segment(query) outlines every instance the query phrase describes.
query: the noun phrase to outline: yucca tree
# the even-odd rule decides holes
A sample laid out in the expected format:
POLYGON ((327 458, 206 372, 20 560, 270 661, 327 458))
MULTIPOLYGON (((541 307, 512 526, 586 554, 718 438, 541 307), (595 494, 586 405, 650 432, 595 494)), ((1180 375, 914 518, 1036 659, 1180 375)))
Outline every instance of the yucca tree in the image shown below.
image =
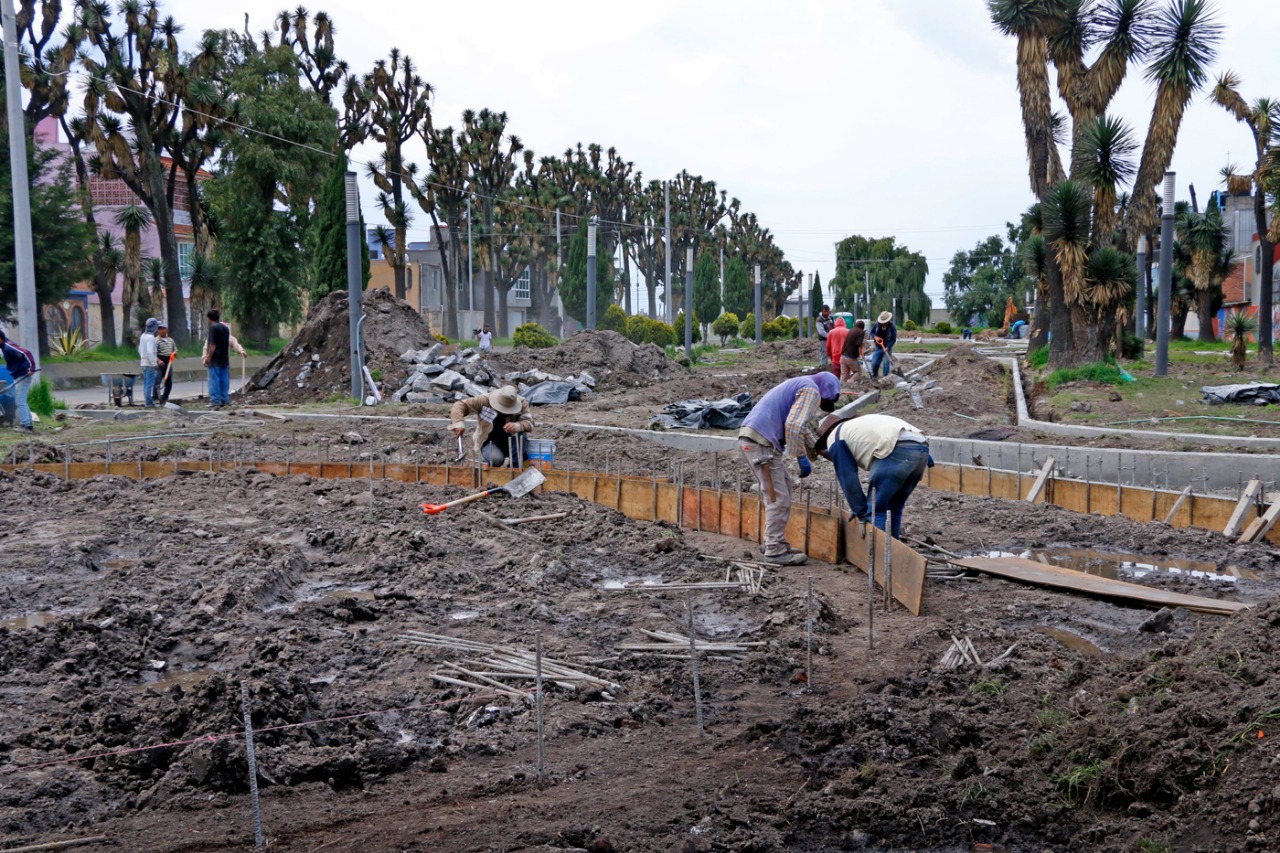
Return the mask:
POLYGON ((1073 156, 1073 171, 1081 181, 1094 189, 1092 242, 1097 247, 1107 247, 1114 244, 1118 216, 1117 197, 1119 187, 1129 184, 1135 173, 1133 158, 1137 146, 1128 127, 1116 117, 1100 116, 1082 131, 1073 156))
MULTIPOLYGON (((1090 334, 1105 332, 1106 338, 1114 343, 1114 353, 1118 356, 1122 353, 1125 325, 1128 320, 1132 304, 1131 299, 1136 290, 1137 274, 1134 258, 1112 247, 1104 247, 1091 252, 1087 262, 1084 300, 1102 318, 1102 322, 1087 325, 1090 334)), ((1091 340, 1086 343, 1094 352, 1105 351, 1107 340, 1091 340)))
POLYGON ((1186 272, 1197 293, 1197 313, 1200 320, 1199 340, 1209 342, 1217 341, 1212 324, 1216 304, 1222 300, 1222 259, 1224 255, 1229 258, 1231 253, 1230 239, 1224 225, 1220 209, 1215 205, 1202 213, 1189 209, 1180 215, 1176 223, 1179 239, 1188 252, 1190 261, 1186 272))
MULTIPOLYGON (((468 110, 463 113, 463 131, 459 138, 462 151, 469 168, 469 186, 481 207, 488 250, 486 265, 489 270, 498 270, 498 248, 494 231, 495 205, 511 185, 521 161, 518 156, 525 146, 518 136, 506 134, 508 118, 506 113, 483 109, 478 112, 468 110)), ((509 317, 496 317, 493 285, 484 287, 484 321, 497 331, 499 337, 508 337, 509 317)))
POLYGON ((109 346, 117 345, 113 299, 115 285, 124 268, 124 254, 111 232, 101 231, 94 257, 94 289, 100 299, 100 319, 102 327, 102 342, 109 346))
POLYGON ((141 232, 153 222, 150 211, 135 200, 120 209, 115 216, 116 224, 124 230, 123 250, 123 265, 124 285, 122 295, 122 339, 128 339, 130 322, 135 304, 144 298, 142 276, 141 232))
POLYGON ((155 309, 157 304, 163 304, 162 300, 164 287, 165 270, 163 259, 153 257, 147 259, 144 265, 145 301, 149 314, 163 319, 163 311, 155 309))
POLYGON ((1247 354, 1247 344, 1249 336, 1258 331, 1260 325, 1255 318, 1240 310, 1236 310, 1227 316, 1223 335, 1232 339, 1231 354, 1232 363, 1237 372, 1241 372, 1246 368, 1247 354))
POLYGON ((1028 344, 1029 351, 1042 348, 1048 344, 1049 321, 1048 248, 1043 235, 1035 233, 1025 240, 1019 248, 1020 257, 1025 273, 1035 281, 1037 311, 1033 319, 1028 344))
POLYGON ((1054 117, 1048 70, 1049 49, 1047 37, 1055 24, 1061 18, 1054 0, 988 0, 988 8, 992 21, 1001 33, 1017 38, 1017 79, 1029 165, 1030 188, 1037 199, 1042 199, 1050 186, 1063 178, 1063 172, 1060 155, 1054 140, 1054 117))
MULTIPOLYGON (((223 272, 221 266, 212 258, 202 253, 192 253, 190 269, 191 270, 190 285, 191 314, 195 317, 204 317, 209 309, 219 307, 223 272)), ((196 340, 203 340, 207 329, 206 324, 197 322, 193 335, 196 340)))
POLYGON ((1088 187, 1081 182, 1064 180, 1050 188, 1042 202, 1043 235, 1048 247, 1051 314, 1050 359, 1056 362, 1068 362, 1077 343, 1076 334, 1085 335, 1085 330, 1079 326, 1089 324, 1085 312, 1086 265, 1089 258, 1092 200, 1088 187))
MULTIPOLYGON (((1263 97, 1249 104, 1239 92, 1240 78, 1230 70, 1219 77, 1211 95, 1212 99, 1249 128, 1255 147, 1256 160, 1252 176, 1232 176, 1249 182, 1243 187, 1230 188, 1247 190, 1251 183, 1254 194, 1255 226, 1264 263, 1260 265, 1260 287, 1258 297, 1258 357, 1268 366, 1274 363, 1273 344, 1273 288, 1275 243, 1267 225, 1267 193, 1280 193, 1280 102, 1263 97)), ((1276 218, 1280 222, 1280 209, 1276 218)))

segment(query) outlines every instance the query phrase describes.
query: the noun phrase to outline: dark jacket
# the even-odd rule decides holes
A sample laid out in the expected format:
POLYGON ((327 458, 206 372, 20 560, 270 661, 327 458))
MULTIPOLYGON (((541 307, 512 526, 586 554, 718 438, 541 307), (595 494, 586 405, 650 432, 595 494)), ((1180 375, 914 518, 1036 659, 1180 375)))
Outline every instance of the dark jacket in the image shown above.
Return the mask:
POLYGON ((883 339, 883 344, 886 349, 891 350, 896 343, 897 335, 897 328, 891 320, 888 324, 876 324, 871 327, 870 335, 873 339, 877 337, 883 339))
POLYGON ((858 359, 862 357, 866 334, 865 329, 855 327, 849 331, 844 340, 841 356, 854 359, 858 359))
POLYGON ((11 340, 6 338, 3 345, 3 352, 6 366, 15 381, 23 378, 35 372, 36 364, 34 358, 30 352, 16 344, 11 340))

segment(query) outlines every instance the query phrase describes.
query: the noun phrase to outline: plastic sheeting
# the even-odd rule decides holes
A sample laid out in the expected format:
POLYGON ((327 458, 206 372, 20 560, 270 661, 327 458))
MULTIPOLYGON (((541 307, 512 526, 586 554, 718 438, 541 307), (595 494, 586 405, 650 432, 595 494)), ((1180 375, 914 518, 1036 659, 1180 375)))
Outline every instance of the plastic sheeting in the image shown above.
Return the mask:
POLYGON ((696 399, 686 400, 668 404, 661 413, 653 416, 653 422, 665 428, 708 429, 738 429, 754 404, 751 394, 744 392, 733 397, 714 401, 696 399))
POLYGON ((545 381, 533 386, 521 394, 531 406, 544 405, 563 405, 570 401, 578 401, 581 397, 581 393, 578 387, 573 383, 567 382, 545 381))
POLYGON ((1202 402, 1210 404, 1221 404, 1230 403, 1264 405, 1280 402, 1280 384, 1251 383, 1216 386, 1206 386, 1201 388, 1203 396, 1202 402))

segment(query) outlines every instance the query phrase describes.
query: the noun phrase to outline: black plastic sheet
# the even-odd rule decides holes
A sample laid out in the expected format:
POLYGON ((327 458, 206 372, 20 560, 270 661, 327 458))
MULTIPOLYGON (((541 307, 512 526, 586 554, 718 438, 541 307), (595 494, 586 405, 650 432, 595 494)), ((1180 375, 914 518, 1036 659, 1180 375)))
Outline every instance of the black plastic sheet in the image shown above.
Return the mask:
POLYGON ((661 413, 654 416, 653 421, 664 428, 707 429, 738 429, 754 404, 751 394, 744 392, 733 397, 714 401, 696 399, 686 400, 668 404, 661 413))
POLYGON ((581 397, 580 392, 575 384, 568 382, 545 381, 533 386, 522 395, 531 406, 544 405, 563 405, 570 401, 578 401, 581 397))
POLYGON ((1252 383, 1215 386, 1206 386, 1201 389, 1203 395, 1202 402, 1215 405, 1229 403, 1263 405, 1280 402, 1280 384, 1252 383))

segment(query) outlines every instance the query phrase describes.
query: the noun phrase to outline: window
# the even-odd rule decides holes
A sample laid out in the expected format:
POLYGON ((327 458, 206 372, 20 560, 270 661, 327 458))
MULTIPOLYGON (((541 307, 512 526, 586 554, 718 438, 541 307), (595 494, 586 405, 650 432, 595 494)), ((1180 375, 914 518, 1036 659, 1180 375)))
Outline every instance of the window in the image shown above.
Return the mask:
POLYGON ((530 299, 530 268, 526 267, 521 275, 515 282, 512 290, 512 294, 515 298, 522 299, 530 299))
POLYGON ((194 253, 194 244, 190 243, 180 242, 177 245, 180 276, 184 282, 190 282, 192 274, 192 256, 194 253))

